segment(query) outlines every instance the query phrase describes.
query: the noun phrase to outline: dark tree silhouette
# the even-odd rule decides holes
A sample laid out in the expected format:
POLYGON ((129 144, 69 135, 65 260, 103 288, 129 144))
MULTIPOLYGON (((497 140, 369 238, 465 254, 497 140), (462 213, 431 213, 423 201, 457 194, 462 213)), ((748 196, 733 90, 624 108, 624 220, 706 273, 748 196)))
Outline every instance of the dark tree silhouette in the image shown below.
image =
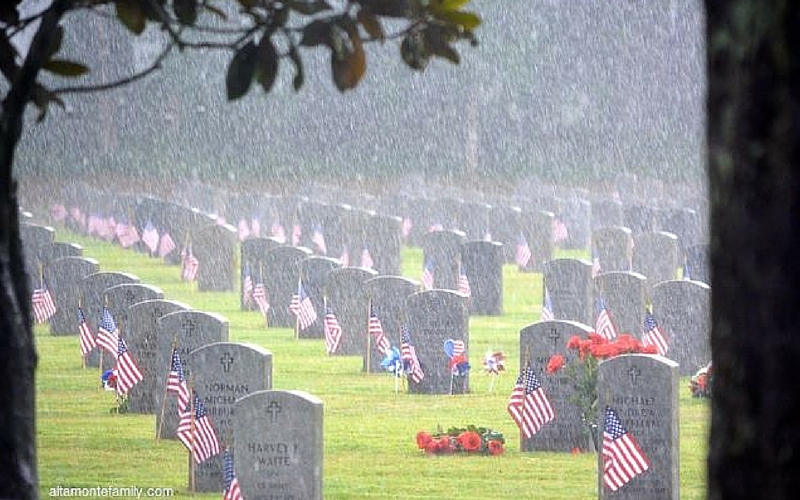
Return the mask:
POLYGON ((800 4, 787 0, 707 0, 708 122, 708 152, 711 205, 712 315, 712 343, 714 378, 708 478, 710 499, 795 499, 800 493, 800 387, 795 369, 800 358, 800 325, 798 321, 798 287, 800 283, 800 231, 800 77, 800 4))

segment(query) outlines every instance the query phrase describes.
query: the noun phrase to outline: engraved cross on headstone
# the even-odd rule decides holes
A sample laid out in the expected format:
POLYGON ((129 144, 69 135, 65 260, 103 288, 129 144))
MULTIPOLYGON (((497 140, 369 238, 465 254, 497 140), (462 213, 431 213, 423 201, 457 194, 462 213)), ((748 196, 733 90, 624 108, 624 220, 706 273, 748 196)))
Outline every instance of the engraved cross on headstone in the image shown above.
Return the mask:
POLYGON ((633 366, 628 370, 628 374, 631 380, 631 384, 635 386, 636 384, 637 386, 637 380, 640 375, 641 375, 641 371, 638 367, 634 366, 633 366))
POLYGON ((229 373, 232 365, 234 363, 234 359, 227 350, 220 358, 220 363, 225 373, 229 373))
POLYGON ((193 337, 196 332, 197 328, 194 320, 190 319, 184 319, 181 325, 181 327, 186 337, 193 337))
POLYGON ((278 415, 282 410, 281 404, 276 401, 270 402, 265 411, 270 415, 270 419, 271 423, 275 423, 277 421, 278 415))
POLYGON ((553 349, 555 349, 561 337, 560 333, 556 328, 552 328, 549 333, 548 336, 552 344, 553 349))

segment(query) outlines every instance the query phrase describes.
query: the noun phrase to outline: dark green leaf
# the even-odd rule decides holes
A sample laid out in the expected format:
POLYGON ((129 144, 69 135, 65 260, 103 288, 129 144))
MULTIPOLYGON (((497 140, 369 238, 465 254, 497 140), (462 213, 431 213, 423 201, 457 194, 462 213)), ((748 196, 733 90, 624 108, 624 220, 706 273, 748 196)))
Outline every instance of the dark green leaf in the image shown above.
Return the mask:
POLYGON ((81 76, 89 72, 88 67, 80 63, 64 60, 53 59, 46 62, 42 67, 43 69, 60 76, 69 77, 76 77, 81 76))
POLYGON ((481 23, 480 17, 471 12, 455 11, 448 11, 434 11, 433 14, 436 18, 454 25, 458 26, 467 31, 472 31, 480 25, 481 23))
POLYGON ((369 8, 370 12, 379 16, 399 18, 409 17, 414 13, 411 7, 411 1, 417 4, 417 0, 356 0, 356 2, 365 7, 369 8))
POLYGON ((269 36, 263 36, 258 47, 256 67, 257 79, 266 93, 270 91, 276 79, 278 71, 279 63, 278 54, 269 36))
POLYGON ((422 36, 419 32, 411 32, 403 40, 401 44, 401 55, 405 63, 414 70, 423 71, 427 66, 430 56, 425 47, 422 36))
POLYGON ((119 21, 130 31, 138 35, 142 33, 146 26, 146 19, 145 14, 140 5, 136 2, 132 2, 124 0, 119 0, 116 4, 116 10, 119 21))
POLYGON ((431 54, 444 58, 455 64, 460 64, 460 58, 458 54, 449 43, 449 40, 456 38, 443 29, 435 25, 431 25, 424 32, 425 46, 431 54))
POLYGON ((314 15, 331 9, 331 7, 325 0, 290 0, 287 4, 289 8, 305 15, 314 15))
POLYGON ((293 87, 295 91, 299 91, 302 86, 304 82, 304 74, 302 62, 299 52, 296 47, 296 46, 292 44, 289 49, 289 56, 296 68, 296 72, 292 82, 293 87))
POLYGON ((331 21, 316 20, 303 27, 303 35, 300 42, 300 45, 309 47, 313 47, 321 45, 331 46, 331 21))
POLYGON ((231 60, 226 77, 226 87, 228 100, 235 100, 244 96, 248 91, 252 83, 256 67, 257 48, 251 39, 236 52, 231 60))
POLYGON ((193 26, 197 20, 198 12, 198 5, 197 0, 173 0, 173 9, 178 20, 182 25, 193 26))
POLYGON ((380 41, 382 44, 385 40, 385 35, 379 19, 366 8, 361 8, 357 15, 357 20, 363 27, 368 34, 373 38, 380 41))
POLYGON ((51 45, 48 48, 46 56, 49 59, 59 51, 63 40, 64 29, 62 25, 57 26, 55 36, 53 37, 51 45))

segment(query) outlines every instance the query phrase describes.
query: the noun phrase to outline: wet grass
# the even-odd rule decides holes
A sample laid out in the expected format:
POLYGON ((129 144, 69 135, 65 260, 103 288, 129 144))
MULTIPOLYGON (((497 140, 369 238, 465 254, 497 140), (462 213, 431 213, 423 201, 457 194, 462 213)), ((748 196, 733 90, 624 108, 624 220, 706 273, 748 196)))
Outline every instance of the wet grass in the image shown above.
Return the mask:
MULTIPOLYGON (((519 366, 518 330, 539 318, 541 299, 541 274, 518 272, 512 265, 504 268, 504 315, 496 317, 472 317, 470 323, 471 394, 460 396, 418 396, 395 391, 394 379, 386 374, 362 374, 360 357, 326 357, 322 340, 296 340, 289 329, 265 327, 258 313, 240 311, 237 293, 198 293, 194 285, 181 282, 178 269, 145 256, 58 231, 59 239, 83 244, 85 255, 97 258, 103 271, 127 271, 163 289, 166 298, 182 301, 198 309, 220 313, 230 321, 230 340, 256 343, 273 352, 273 388, 306 390, 324 401, 324 494, 327 499, 392 498, 430 499, 471 498, 515 499, 527 498, 575 500, 597 498, 597 459, 595 454, 519 453, 517 429, 504 409, 519 366), (414 445, 416 431, 472 424, 489 426, 503 432, 508 444, 504 455, 496 457, 424 456, 414 445), (491 378, 480 372, 482 355, 489 349, 504 350, 508 356, 508 371, 499 377, 491 391, 491 378)), ((38 444, 41 497, 46 498, 59 487, 130 487, 149 488, 171 488, 175 498, 220 498, 218 493, 194 495, 187 491, 188 460, 186 451, 177 441, 154 441, 155 420, 154 416, 111 414, 114 396, 99 389, 98 371, 81 367, 77 337, 51 337, 44 326, 35 328, 40 358, 37 383, 38 444)), ((681 499, 704 499, 706 441, 708 429, 708 403, 690 397, 687 390, 680 390, 680 441, 681 499)), ((402 274, 417 279, 423 262, 420 249, 404 249, 402 274)))

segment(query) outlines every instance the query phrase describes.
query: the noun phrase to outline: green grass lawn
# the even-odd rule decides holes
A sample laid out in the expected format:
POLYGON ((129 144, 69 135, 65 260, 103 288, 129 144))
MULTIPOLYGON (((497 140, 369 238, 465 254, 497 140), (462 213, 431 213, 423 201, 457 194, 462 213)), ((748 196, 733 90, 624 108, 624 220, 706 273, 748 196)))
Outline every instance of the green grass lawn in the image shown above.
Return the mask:
MULTIPOLYGON (((597 498, 597 462, 595 454, 541 453, 519 453, 518 430, 506 412, 506 402, 519 370, 518 331, 539 318, 542 295, 541 274, 519 273, 512 265, 504 268, 504 315, 496 317, 471 317, 470 327, 471 394, 456 396, 427 396, 396 393, 393 378, 387 374, 362 374, 360 357, 326 357, 322 340, 296 340, 290 329, 266 328, 257 312, 240 312, 238 293, 198 293, 195 285, 181 282, 178 269, 136 253, 57 230, 59 240, 77 242, 84 246, 84 255, 98 259, 102 271, 132 272, 144 282, 162 288, 166 298, 182 301, 200 310, 219 313, 229 320, 230 340, 256 343, 273 352, 273 388, 283 390, 305 390, 324 401, 324 494, 327 499, 392 498, 431 499, 474 498, 511 499, 526 498, 571 500, 597 498), (415 447, 416 431, 470 424, 491 427, 505 434, 507 447, 504 455, 494 457, 474 456, 426 456, 415 447), (506 351, 508 371, 497 379, 494 392, 490 392, 491 378, 480 371, 482 357, 488 349, 506 351)), ((39 356, 37 384, 38 453, 41 497, 48 497, 55 487, 170 488, 174 498, 219 498, 220 494, 192 494, 187 490, 188 454, 178 441, 155 441, 155 416, 110 414, 115 396, 99 389, 98 369, 82 369, 77 337, 51 337, 46 327, 35 327, 39 356)), ((688 380, 681 380, 680 407, 680 470, 682 499, 700 499, 705 497, 705 464, 709 414, 708 402, 691 398, 686 388, 688 380)), ((421 267, 421 250, 405 248, 403 252, 403 274, 418 280, 421 267)), ((559 252, 558 256, 579 256, 574 252, 559 252)))

